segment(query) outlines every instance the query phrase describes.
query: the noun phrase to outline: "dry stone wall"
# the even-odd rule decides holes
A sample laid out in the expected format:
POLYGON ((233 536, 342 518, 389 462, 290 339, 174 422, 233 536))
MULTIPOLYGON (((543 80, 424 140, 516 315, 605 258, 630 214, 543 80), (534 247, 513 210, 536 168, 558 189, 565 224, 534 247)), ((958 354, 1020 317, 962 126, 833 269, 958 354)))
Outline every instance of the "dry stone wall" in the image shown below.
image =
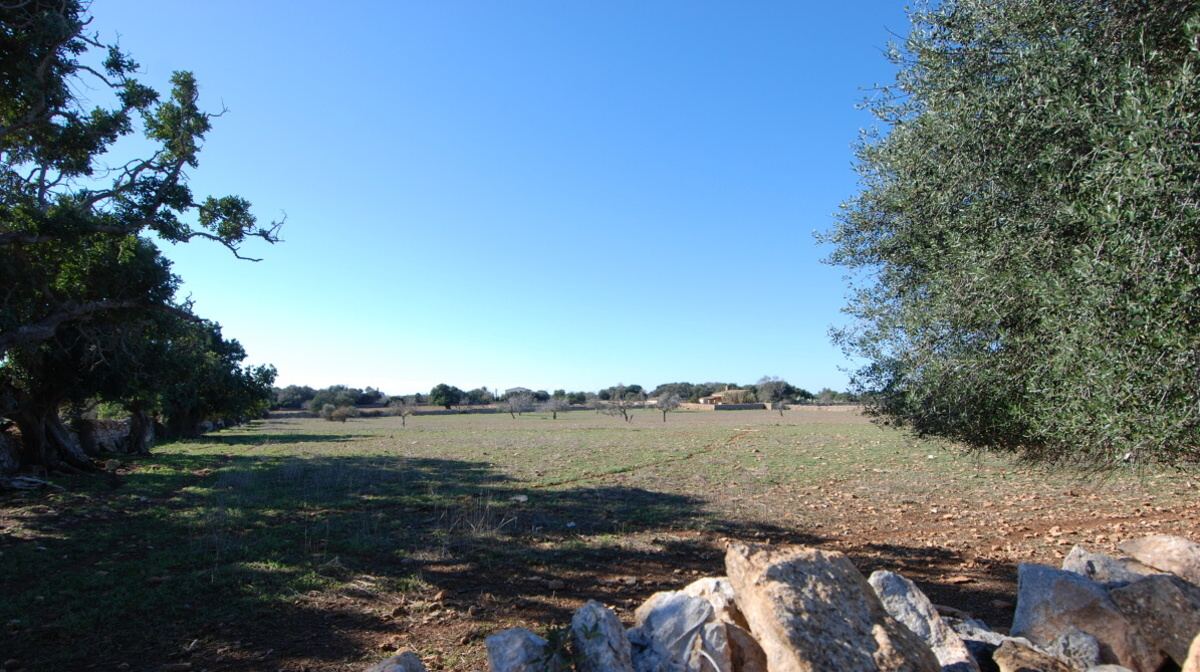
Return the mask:
MULTIPOLYGON (((1200 565, 1200 545, 1184 538, 1159 536, 1121 546, 1133 558, 1115 558, 1075 548, 1060 568, 1028 564, 1019 566, 1017 612, 1011 633, 1004 634, 958 612, 943 615, 912 581, 892 572, 880 571, 865 579, 843 554, 809 547, 730 544, 725 557, 726 576, 701 579, 676 591, 656 593, 634 612, 634 625, 626 630, 611 609, 589 600, 572 618, 568 637, 551 642, 524 628, 507 629, 485 639, 491 672, 921 672, 1155 672, 1166 669, 1200 672, 1200 588, 1195 582, 1200 565)), ((404 653, 373 665, 368 672, 425 672, 415 654, 404 653)))

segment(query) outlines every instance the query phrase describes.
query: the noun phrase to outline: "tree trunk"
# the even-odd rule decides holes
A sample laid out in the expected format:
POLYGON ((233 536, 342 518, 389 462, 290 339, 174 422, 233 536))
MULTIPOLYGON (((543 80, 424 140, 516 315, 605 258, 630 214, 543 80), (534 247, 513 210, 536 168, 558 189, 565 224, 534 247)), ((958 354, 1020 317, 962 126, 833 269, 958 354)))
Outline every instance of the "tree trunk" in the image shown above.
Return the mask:
POLYGON ((95 426, 91 421, 82 417, 76 416, 71 419, 70 426, 77 438, 80 446, 83 452, 90 457, 98 457, 100 452, 95 436, 95 426))
POLYGON ((8 431, 0 430, 0 475, 11 474, 19 470, 21 464, 19 447, 19 443, 8 431))
POLYGON ((662 420, 665 424, 667 417, 667 412, 669 411, 663 410, 662 413, 662 420))
POLYGON ((58 403, 37 404, 33 403, 13 415, 21 434, 21 466, 41 468, 50 471, 97 471, 96 467, 58 417, 58 403))
POLYGON ((130 453, 142 455, 149 454, 149 449, 153 445, 155 432, 153 422, 149 415, 139 406, 135 406, 131 410, 129 433, 127 440, 127 446, 130 453))

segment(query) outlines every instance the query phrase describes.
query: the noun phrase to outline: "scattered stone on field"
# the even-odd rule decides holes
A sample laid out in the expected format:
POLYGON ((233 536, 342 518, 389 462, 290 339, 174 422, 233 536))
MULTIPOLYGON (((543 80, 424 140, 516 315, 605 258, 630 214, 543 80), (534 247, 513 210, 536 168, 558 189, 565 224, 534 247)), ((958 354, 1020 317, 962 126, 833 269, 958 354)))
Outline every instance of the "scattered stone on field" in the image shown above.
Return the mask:
POLYGON ((1119 665, 1111 664, 1103 664, 1091 667, 1086 670, 1086 672, 1134 672, 1127 668, 1119 665))
POLYGON ((992 658, 1000 672, 1074 672, 1071 666, 1059 659, 1035 648, 1026 645, 1014 639, 1007 639, 992 653, 992 658))
POLYGON ((1190 644, 1200 630, 1200 588, 1171 575, 1159 575, 1146 578, 1126 586, 1111 590, 1110 595, 1123 614, 1135 624, 1145 639, 1181 665, 1187 657, 1190 644))
POLYGON ((576 654, 579 659, 578 672, 632 672, 631 647, 624 630, 615 614, 608 608, 593 600, 589 601, 574 613, 571 623, 571 632, 576 654))
POLYGON ((888 613, 927 643, 937 658, 944 672, 979 672, 979 667, 962 640, 942 619, 935 607, 925 594, 910 580, 893 572, 881 570, 872 573, 868 580, 888 613))
POLYGON ((368 668, 365 672, 426 672, 426 669, 417 655, 412 652, 404 652, 380 661, 368 668))
POLYGON ((1200 672, 1200 633, 1198 633, 1191 643, 1186 660, 1183 662, 1181 672, 1200 672))
POLYGON ((1063 632, 1050 643, 1046 648, 1047 653, 1064 660, 1077 670, 1087 670, 1102 664, 1102 655, 1099 641, 1091 635, 1073 627, 1063 632))
POLYGON ((941 670, 935 655, 921 639, 887 614, 872 588, 844 554, 803 547, 776 548, 735 543, 726 550, 726 569, 739 608, 765 653, 771 672, 805 672, 826 670, 932 672, 941 670))
POLYGON ((1190 583, 1200 586, 1200 545, 1187 539, 1169 535, 1153 535, 1127 541, 1117 546, 1120 550, 1146 565, 1173 574, 1190 583))
POLYGON ((547 641, 525 628, 513 628, 491 635, 485 639, 490 672, 564 672, 569 669, 569 664, 559 652, 552 652, 547 641))
POLYGON ((1046 647, 1063 632, 1074 627, 1098 639, 1103 654, 1101 662, 1121 664, 1137 672, 1153 672, 1163 660, 1161 654, 1143 638, 1134 625, 1127 620, 1110 598, 1102 586, 1078 574, 1041 565, 1022 563, 1018 569, 1018 600, 1011 633, 1015 636, 1026 637, 1037 646, 1046 647))
POLYGON ((1160 573, 1160 572, 1131 558, 1116 558, 1107 555, 1089 552, 1081 546, 1075 545, 1063 561, 1062 569, 1079 574, 1110 588, 1131 583, 1147 576, 1160 573))
POLYGON ((635 627, 628 631, 634 669, 640 672, 676 671, 681 672, 732 672, 732 658, 724 624, 717 620, 714 610, 708 600, 678 592, 660 592, 653 595, 635 611, 635 627))

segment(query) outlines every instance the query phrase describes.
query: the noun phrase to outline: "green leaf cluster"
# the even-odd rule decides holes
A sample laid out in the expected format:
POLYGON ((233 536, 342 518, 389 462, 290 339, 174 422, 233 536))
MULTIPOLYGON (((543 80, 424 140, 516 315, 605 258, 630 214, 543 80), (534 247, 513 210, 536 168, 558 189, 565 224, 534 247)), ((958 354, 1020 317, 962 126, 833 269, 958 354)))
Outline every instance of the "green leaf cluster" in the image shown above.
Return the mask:
POLYGON ((862 191, 843 207, 836 225, 821 237, 835 247, 830 260, 850 269, 853 288, 847 311, 856 320, 834 336, 851 353, 869 362, 855 376, 882 418, 916 430, 1042 460, 1107 465, 1135 462, 1187 463, 1200 459, 1200 5, 1190 1, 1070 0, 956 0, 915 9, 909 38, 889 51, 899 75, 865 103, 885 129, 864 134, 857 151, 862 191))

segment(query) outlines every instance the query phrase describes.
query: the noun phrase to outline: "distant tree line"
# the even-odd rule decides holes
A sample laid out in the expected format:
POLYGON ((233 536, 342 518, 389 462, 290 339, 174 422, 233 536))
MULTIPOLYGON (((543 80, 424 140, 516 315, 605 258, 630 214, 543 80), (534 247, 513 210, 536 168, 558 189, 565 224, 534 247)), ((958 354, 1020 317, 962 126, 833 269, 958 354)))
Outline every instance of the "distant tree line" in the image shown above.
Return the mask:
POLYGON ((627 385, 620 383, 594 392, 558 390, 551 391, 517 388, 501 393, 480 387, 465 391, 456 386, 444 383, 436 385, 427 395, 417 394, 390 397, 373 387, 362 389, 336 385, 321 389, 296 385, 274 389, 274 409, 307 409, 327 419, 343 421, 361 414, 354 411, 357 407, 387 405, 389 414, 407 417, 420 405, 438 406, 447 409, 492 406, 515 417, 535 410, 548 413, 555 419, 558 413, 574 407, 591 407, 630 420, 631 409, 652 404, 665 415, 686 402, 693 402, 717 392, 737 390, 737 402, 777 404, 820 404, 855 403, 860 400, 856 394, 824 388, 815 394, 775 377, 763 377, 757 383, 744 385, 714 382, 698 384, 683 382, 661 384, 651 391, 638 384, 627 385))

